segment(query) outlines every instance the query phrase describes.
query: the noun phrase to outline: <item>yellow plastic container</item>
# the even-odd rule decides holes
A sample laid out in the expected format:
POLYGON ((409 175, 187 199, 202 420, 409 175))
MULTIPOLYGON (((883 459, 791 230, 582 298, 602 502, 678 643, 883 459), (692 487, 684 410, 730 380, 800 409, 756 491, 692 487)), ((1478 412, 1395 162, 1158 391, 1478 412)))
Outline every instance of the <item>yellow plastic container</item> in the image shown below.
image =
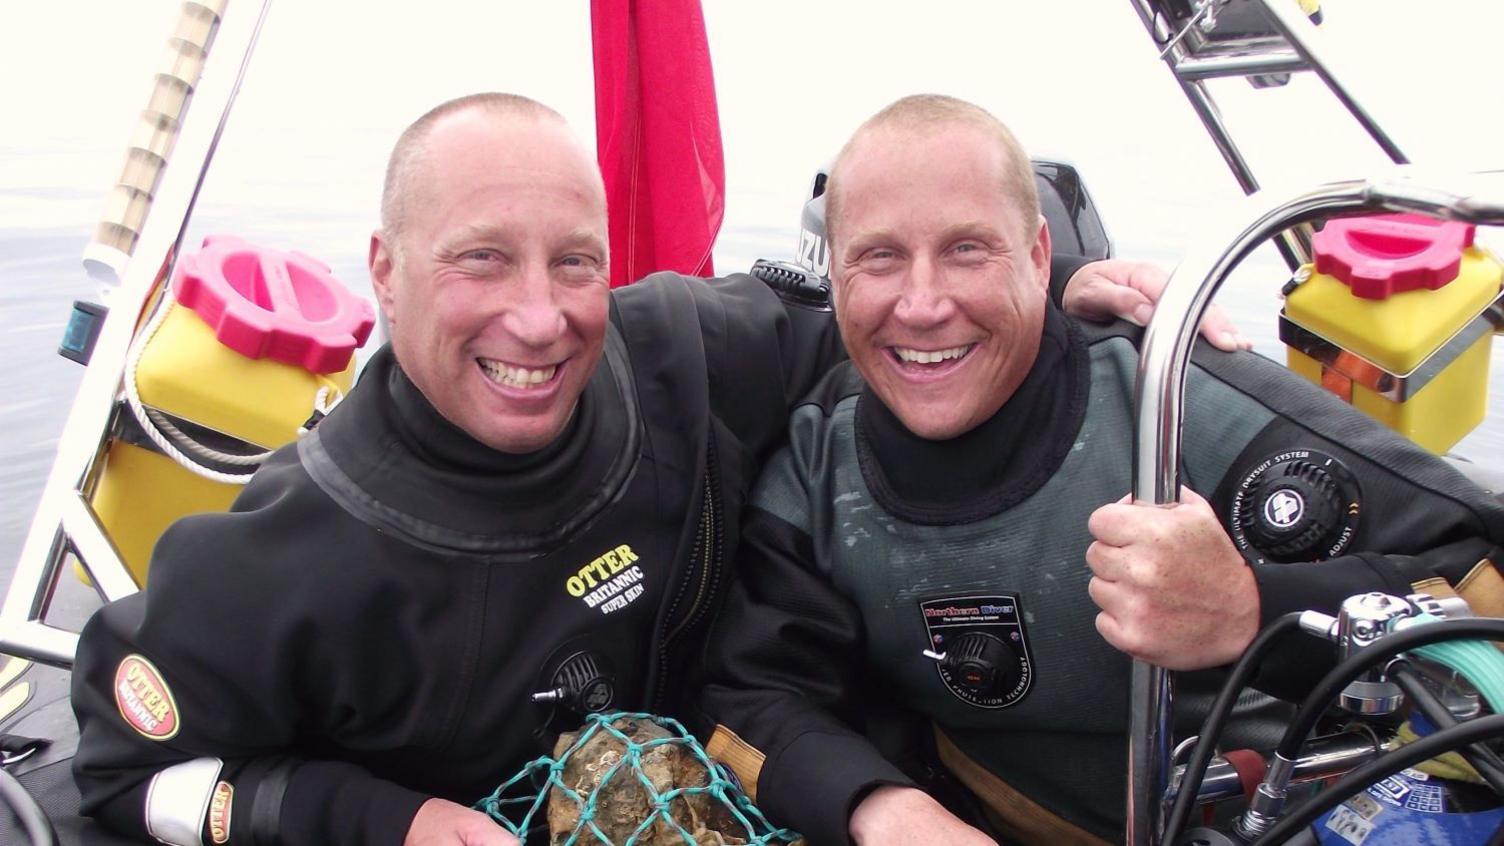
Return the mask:
MULTIPOLYGON (((166 314, 143 349, 136 370, 136 387, 142 404, 230 437, 241 443, 229 453, 265 452, 293 441, 314 410, 320 389, 348 392, 355 374, 353 348, 364 342, 373 318, 369 305, 345 292, 323 266, 302 255, 261 250, 234 239, 209 239, 203 252, 182 260, 166 314), (343 367, 335 372, 317 373, 314 369, 343 367), (317 311, 312 321, 300 308, 317 311)), ((158 537, 174 521, 189 514, 227 509, 244 486, 211 480, 186 469, 154 447, 117 438, 111 442, 90 503, 137 583, 144 586, 151 553, 158 537)))
POLYGON ((1334 275, 1314 273, 1286 297, 1284 316, 1298 327, 1341 349, 1317 354, 1294 343, 1288 350, 1288 367, 1437 454, 1444 453, 1482 421, 1486 409, 1491 333, 1485 331, 1473 341, 1449 344, 1499 296, 1504 271, 1493 257, 1473 245, 1463 248, 1456 276, 1436 289, 1405 290, 1379 299, 1355 296, 1350 285, 1334 275), (1410 381, 1409 396, 1401 401, 1394 396, 1407 376, 1410 381))
MULTIPOLYGON (((227 510, 243 487, 211 481, 195 475, 159 453, 117 439, 111 444, 105 460, 105 470, 94 493, 92 506, 137 584, 144 587, 151 553, 157 540, 172 522, 187 514, 227 510)), ((77 567, 79 579, 89 583, 86 573, 77 567)))
POLYGON ((270 450, 294 439, 298 427, 310 417, 318 390, 329 385, 342 392, 349 389, 354 373, 353 363, 340 372, 326 375, 312 373, 301 367, 272 360, 249 358, 219 343, 212 329, 194 312, 176 303, 145 349, 137 371, 137 386, 144 404, 270 450))
MULTIPOLYGON (((220 344, 211 328, 197 314, 175 302, 143 353, 137 372, 138 388, 143 404, 215 430, 267 451, 295 440, 298 428, 310 418, 319 388, 329 386, 343 393, 351 387, 355 368, 353 363, 342 372, 323 376, 297 366, 264 359, 250 359, 220 344)), ((160 453, 117 439, 111 446, 91 504, 138 584, 144 585, 151 553, 157 538, 173 522, 185 515, 227 509, 244 486, 213 481, 196 475, 160 453)))

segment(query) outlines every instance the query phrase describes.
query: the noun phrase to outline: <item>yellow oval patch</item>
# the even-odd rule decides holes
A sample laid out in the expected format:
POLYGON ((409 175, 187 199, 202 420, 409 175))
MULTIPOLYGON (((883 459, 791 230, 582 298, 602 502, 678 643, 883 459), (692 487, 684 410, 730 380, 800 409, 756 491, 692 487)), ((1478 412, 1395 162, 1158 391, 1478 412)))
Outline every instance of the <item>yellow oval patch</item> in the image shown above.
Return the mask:
POLYGON ((221 780, 217 785, 212 796, 208 816, 209 830, 214 844, 224 844, 229 840, 233 797, 233 786, 221 780))
POLYGON ((143 656, 133 654, 124 658, 117 669, 114 682, 114 691, 118 709, 123 719, 139 733, 152 740, 167 740, 176 735, 179 729, 179 717, 176 704, 160 672, 143 656))

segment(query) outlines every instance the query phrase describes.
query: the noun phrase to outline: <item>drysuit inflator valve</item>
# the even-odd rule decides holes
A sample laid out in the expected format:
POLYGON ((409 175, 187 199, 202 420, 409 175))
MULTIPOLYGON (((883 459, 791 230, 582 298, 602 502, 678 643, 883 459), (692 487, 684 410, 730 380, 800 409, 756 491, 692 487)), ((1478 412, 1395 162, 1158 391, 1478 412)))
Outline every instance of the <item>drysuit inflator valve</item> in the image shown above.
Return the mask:
POLYGON ((1248 507, 1239 510, 1239 526, 1253 546, 1280 561, 1317 560, 1328 556, 1328 549, 1341 539, 1346 498, 1333 474, 1315 461, 1292 459, 1275 464, 1261 476, 1251 492, 1248 507))

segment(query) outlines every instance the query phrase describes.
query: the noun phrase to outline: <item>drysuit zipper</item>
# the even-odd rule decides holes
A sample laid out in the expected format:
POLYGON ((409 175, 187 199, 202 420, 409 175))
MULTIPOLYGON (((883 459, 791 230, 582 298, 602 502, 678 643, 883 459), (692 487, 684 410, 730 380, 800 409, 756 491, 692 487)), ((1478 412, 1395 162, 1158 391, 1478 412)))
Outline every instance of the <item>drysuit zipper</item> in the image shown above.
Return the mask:
MULTIPOLYGON (((658 656, 660 671, 666 673, 669 668, 669 655, 671 646, 678 636, 688 630, 701 619, 711 604, 708 599, 714 597, 721 576, 722 536, 722 519, 719 489, 717 453, 713 428, 707 432, 706 459, 700 520, 689 558, 692 567, 699 565, 699 579, 686 578, 682 583, 664 618, 667 631, 661 639, 658 656), (691 581, 696 581, 694 596, 678 623, 674 623, 675 613, 686 598, 691 581)), ((661 675, 652 707, 660 711, 666 697, 667 686, 661 675)))

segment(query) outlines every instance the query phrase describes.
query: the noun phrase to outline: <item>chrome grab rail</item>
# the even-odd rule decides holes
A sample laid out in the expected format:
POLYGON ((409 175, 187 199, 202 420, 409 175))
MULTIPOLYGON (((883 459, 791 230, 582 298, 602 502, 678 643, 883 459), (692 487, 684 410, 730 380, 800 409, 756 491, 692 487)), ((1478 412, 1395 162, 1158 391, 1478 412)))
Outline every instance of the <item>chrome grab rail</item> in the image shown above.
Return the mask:
MULTIPOLYGON (((1248 197, 1237 218, 1201 242, 1212 245, 1193 250, 1173 272, 1143 337, 1136 382, 1132 493, 1136 502, 1167 506, 1178 501, 1182 418, 1189 357, 1198 327, 1213 296, 1233 269, 1259 245, 1292 226, 1339 217, 1388 212, 1408 212, 1484 225, 1504 225, 1504 170, 1468 175, 1449 185, 1422 180, 1403 167, 1392 179, 1339 181, 1289 195, 1266 196, 1267 192, 1248 197)), ((1129 846, 1160 843, 1169 777, 1171 687, 1167 670, 1135 660, 1130 681, 1130 721, 1126 833, 1129 846)))
MULTIPOLYGON (((1292 771, 1291 784, 1298 784, 1342 775, 1397 747, 1393 741, 1383 741, 1371 733, 1352 731, 1313 739, 1307 742, 1304 753, 1297 760, 1292 771)), ((1224 756, 1215 756, 1207 767, 1195 802, 1203 804, 1237 798, 1246 794, 1242 778, 1234 766, 1224 756)), ((1176 766, 1167 800, 1173 800, 1183 775, 1184 765, 1176 766)), ((1272 750, 1261 754, 1267 763, 1273 754, 1272 750)))

